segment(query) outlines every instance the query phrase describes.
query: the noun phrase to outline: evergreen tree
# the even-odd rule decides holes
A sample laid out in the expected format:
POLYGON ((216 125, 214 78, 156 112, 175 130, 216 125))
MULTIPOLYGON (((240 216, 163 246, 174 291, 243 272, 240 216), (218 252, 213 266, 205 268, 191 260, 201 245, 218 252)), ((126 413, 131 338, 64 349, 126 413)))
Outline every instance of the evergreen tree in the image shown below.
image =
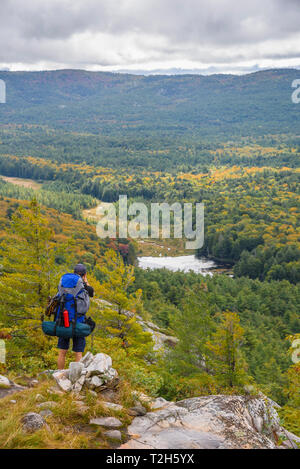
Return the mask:
POLYGON ((209 306, 206 293, 198 290, 198 292, 190 292, 190 295, 187 295, 183 304, 174 314, 171 318, 170 326, 173 331, 175 336, 179 339, 178 343, 173 350, 171 350, 167 357, 168 366, 171 371, 181 376, 191 376, 207 371, 206 362, 207 355, 209 352, 206 343, 212 332, 213 322, 210 315, 209 306))
POLYGON ((287 402, 280 412, 284 422, 284 426, 289 430, 294 433, 300 436, 300 334, 296 334, 298 335, 288 337, 292 344, 290 351, 292 358, 294 362, 290 367, 286 373, 287 381, 287 385, 285 389, 285 393, 287 398, 287 402))
POLYGON ((229 312, 222 313, 221 321, 212 337, 212 340, 207 343, 208 349, 212 352, 213 356, 211 364, 221 385, 231 388, 244 384, 247 378, 246 371, 246 364, 240 349, 243 342, 244 330, 240 325, 240 320, 237 313, 229 312))

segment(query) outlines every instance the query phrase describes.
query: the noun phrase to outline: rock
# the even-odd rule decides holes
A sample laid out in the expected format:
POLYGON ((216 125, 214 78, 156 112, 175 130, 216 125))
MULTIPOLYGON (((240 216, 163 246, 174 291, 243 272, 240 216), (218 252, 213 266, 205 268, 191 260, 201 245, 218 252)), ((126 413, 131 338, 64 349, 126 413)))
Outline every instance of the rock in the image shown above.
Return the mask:
POLYGON ((101 397, 105 399, 107 401, 114 401, 115 397, 116 397, 116 393, 111 389, 103 389, 105 390, 101 390, 101 397))
POLYGON ((108 439, 117 441, 121 441, 122 439, 122 435, 120 431, 118 430, 111 430, 104 433, 104 434, 108 439))
POLYGON ((32 379, 34 380, 31 380, 31 384, 33 387, 38 385, 39 383, 40 382, 36 379, 32 379))
POLYGON ((89 351, 81 360, 80 362, 71 362, 69 370, 58 370, 53 373, 53 377, 56 381, 58 386, 62 391, 67 392, 74 391, 74 395, 78 395, 81 391, 84 385, 90 389, 99 391, 108 386, 115 387, 118 381, 118 374, 116 370, 112 368, 112 362, 111 357, 103 353, 99 353, 94 357, 89 351))
POLYGON ((263 417, 259 416, 255 416, 252 420, 255 428, 259 433, 262 432, 263 428, 263 426, 264 422, 263 417))
POLYGON ((90 394, 95 397, 98 397, 98 395, 95 391, 91 390, 89 390, 90 394))
POLYGON ((56 407, 57 407, 58 404, 56 402, 52 401, 47 401, 49 402, 45 402, 38 404, 37 403, 37 407, 43 409, 52 409, 56 407))
POLYGON ((93 376, 91 379, 91 387, 94 388, 92 389, 97 388, 103 385, 104 381, 100 378, 97 376, 93 376))
POLYGON ((131 438, 126 444, 121 445, 120 449, 261 449, 276 449, 276 442, 274 436, 270 433, 271 429, 277 428, 278 422, 278 417, 275 407, 265 398, 251 399, 247 396, 224 396, 220 395, 188 399, 175 403, 169 403, 155 412, 148 412, 144 417, 136 417, 128 428, 128 433, 131 438), (258 427, 263 430, 259 431, 256 427, 255 422, 258 427), (269 429, 266 435, 265 429, 269 429))
POLYGON ((80 361, 84 366, 86 368, 91 364, 94 358, 93 354, 91 352, 87 352, 86 354, 80 361))
POLYGON ((85 378, 85 384, 88 389, 92 390, 92 378, 85 378))
POLYGON ((76 393, 80 393, 84 384, 85 380, 85 375, 82 375, 76 382, 73 387, 74 392, 76 393))
POLYGON ((10 400, 9 402, 12 404, 16 404, 18 402, 15 400, 10 400))
POLYGON ((25 415, 22 419, 23 429, 26 431, 30 432, 34 432, 40 429, 44 426, 45 422, 42 416, 36 413, 32 412, 30 412, 25 415))
POLYGON ((247 401, 246 407, 251 417, 254 428, 259 432, 263 431, 268 435, 272 435, 280 429, 280 419, 276 410, 279 406, 275 402, 263 395, 261 398, 254 398, 247 401))
POLYGON ((108 381, 111 381, 117 378, 118 377, 118 373, 117 372, 114 368, 110 368, 108 371, 103 374, 102 373, 102 378, 108 381))
POLYGON ((8 378, 2 375, 0 375, 0 387, 4 387, 9 388, 11 387, 11 384, 8 378))
POLYGON ((300 437, 298 437, 295 435, 284 429, 282 429, 282 431, 280 435, 280 437, 284 439, 283 443, 282 444, 283 447, 289 449, 299 449, 300 445, 300 437))
POLYGON ((103 406, 107 408, 113 410, 120 411, 124 408, 122 407, 124 406, 110 402, 107 402, 105 401, 101 403, 103 406))
POLYGON ((70 380, 66 379, 60 379, 58 383, 59 387, 65 392, 68 392, 72 390, 72 384, 70 380))
POLYGON ((61 370, 63 371, 58 371, 54 373, 53 374, 53 378, 56 380, 57 384, 62 391, 67 392, 71 391, 73 387, 72 383, 71 382, 68 378, 68 370, 61 370))
POLYGON ((89 411, 89 407, 82 401, 75 401, 75 403, 79 412, 79 413, 83 415, 89 411))
MULTIPOLYGON (((164 335, 157 326, 151 322, 144 321, 140 316, 137 316, 137 321, 142 327, 145 332, 149 332, 152 336, 152 338, 154 342, 154 347, 153 347, 155 351, 162 351, 167 348, 173 348, 177 345, 178 341, 176 337, 164 335)), ((127 312, 128 314, 132 314, 133 313, 127 312)))
POLYGON ((150 397, 145 394, 140 392, 134 391, 133 396, 134 394, 134 397, 142 402, 150 404, 153 402, 153 398, 150 397))
POLYGON ((43 402, 45 399, 41 394, 37 394, 35 399, 37 403, 38 402, 43 402))
POLYGON ((51 386, 48 390, 49 395, 50 394, 58 395, 62 395, 65 393, 58 388, 59 387, 54 386, 52 388, 51 386))
POLYGON ((69 366, 69 379, 73 385, 74 384, 75 384, 77 380, 79 380, 81 376, 84 369, 84 364, 80 362, 71 362, 69 366))
POLYGON ((173 404, 172 403, 168 401, 163 398, 159 397, 152 402, 150 404, 151 409, 154 410, 162 408, 167 406, 171 404, 173 404))
POLYGON ((87 378, 95 375, 99 375, 107 373, 112 366, 112 361, 111 357, 103 353, 98 353, 93 359, 93 361, 86 367, 87 369, 87 378))
POLYGON ((51 410, 47 409, 43 410, 38 414, 42 417, 45 418, 49 417, 53 415, 53 412, 51 410))
POLYGON ((144 416, 147 412, 146 408, 144 407, 139 403, 133 407, 129 409, 128 410, 128 414, 132 416, 144 416))
POLYGON ((122 426, 122 422, 118 419, 114 417, 103 417, 99 418, 95 418, 90 420, 90 424, 93 425, 101 426, 111 428, 118 428, 122 426))

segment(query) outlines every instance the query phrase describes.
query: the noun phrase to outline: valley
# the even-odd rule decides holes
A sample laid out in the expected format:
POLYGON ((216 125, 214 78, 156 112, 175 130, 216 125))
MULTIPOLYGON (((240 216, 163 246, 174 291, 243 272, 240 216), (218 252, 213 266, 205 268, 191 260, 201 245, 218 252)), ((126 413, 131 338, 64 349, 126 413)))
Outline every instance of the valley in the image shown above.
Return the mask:
MULTIPOLYGON (((56 293, 59 277, 80 262, 87 267, 89 281, 95 290, 95 299, 91 299, 91 314, 97 324, 94 336, 87 339, 88 349, 111 356, 120 378, 117 399, 125 409, 132 407, 134 392, 176 401, 212 396, 248 396, 249 385, 254 396, 261 393, 280 404, 280 420, 286 429, 300 436, 299 363, 292 361, 293 344, 300 335, 300 111, 291 101, 291 82, 300 74, 296 69, 266 71, 240 76, 145 76, 65 70, 49 72, 0 72, 7 85, 7 105, 0 106, 0 292, 0 331, 6 338, 7 362, 0 365, 0 372, 19 382, 33 379, 43 370, 56 369, 56 341, 41 334, 40 321, 49 297, 56 293), (195 251, 185 249, 185 239, 133 239, 129 237, 99 237, 96 230, 98 205, 119 204, 119 195, 127 195, 128 203, 142 202, 149 212, 152 203, 205 203, 205 229, 203 246, 195 251), (153 338, 145 324, 152 324, 151 329, 174 339, 161 355, 157 354, 153 338)), ((87 425, 86 417, 77 415, 74 407, 70 406, 70 413, 57 411, 59 439, 62 426, 87 425)), ((86 393, 90 417, 95 406, 100 416, 113 416, 86 393)), ((91 444, 107 449, 108 444, 100 431, 91 444)), ((30 393, 27 389, 28 401, 20 397, 20 405, 30 409, 30 393)), ((124 425, 131 423, 127 410, 120 414, 124 425)), ((8 447, 18 447, 19 441, 6 437, 8 447)), ((74 445, 89 444, 80 435, 74 439, 74 445)), ((46 393, 46 381, 41 380, 39 389, 46 393)), ((10 429, 13 422, 5 419, 5 428, 10 429)))

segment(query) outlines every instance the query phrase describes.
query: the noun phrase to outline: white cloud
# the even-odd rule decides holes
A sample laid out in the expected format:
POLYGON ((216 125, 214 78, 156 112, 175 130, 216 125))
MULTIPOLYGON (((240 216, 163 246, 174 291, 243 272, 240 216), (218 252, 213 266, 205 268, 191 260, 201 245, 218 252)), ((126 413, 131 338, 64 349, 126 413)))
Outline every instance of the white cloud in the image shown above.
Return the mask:
POLYGON ((94 70, 141 69, 193 68, 206 70, 231 71, 247 70, 252 67, 273 67, 300 66, 300 43, 299 39, 300 7, 298 0, 254 0, 247 2, 235 0, 43 0, 2 0, 0 22, 0 68, 21 69, 31 69, 82 68, 94 70))

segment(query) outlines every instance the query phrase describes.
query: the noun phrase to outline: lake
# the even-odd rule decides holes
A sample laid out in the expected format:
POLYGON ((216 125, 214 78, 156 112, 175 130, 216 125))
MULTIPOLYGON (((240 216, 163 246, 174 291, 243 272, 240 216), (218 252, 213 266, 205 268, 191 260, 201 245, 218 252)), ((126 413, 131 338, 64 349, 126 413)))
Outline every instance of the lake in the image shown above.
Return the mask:
POLYGON ((193 255, 188 256, 168 257, 138 257, 138 266, 143 269, 147 269, 148 268, 152 270, 155 269, 165 268, 172 271, 180 271, 187 272, 192 271, 204 275, 208 275, 212 276, 214 270, 218 268, 218 265, 213 261, 209 260, 205 258, 197 258, 193 255))

